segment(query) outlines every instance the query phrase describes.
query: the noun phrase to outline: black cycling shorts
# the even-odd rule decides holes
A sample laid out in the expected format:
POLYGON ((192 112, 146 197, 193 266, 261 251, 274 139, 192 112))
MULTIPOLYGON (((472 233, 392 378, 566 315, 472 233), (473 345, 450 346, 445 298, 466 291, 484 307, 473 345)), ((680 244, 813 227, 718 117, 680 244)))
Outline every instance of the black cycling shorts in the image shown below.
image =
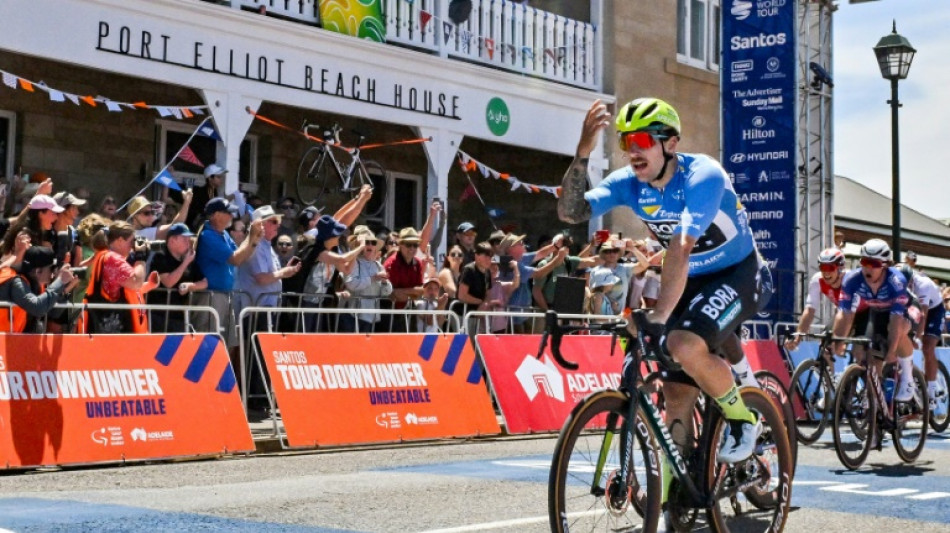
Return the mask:
MULTIPOLYGON (((743 322, 754 316, 758 311, 759 266, 755 251, 738 264, 720 271, 688 279, 683 294, 666 325, 668 333, 677 330, 683 330, 692 332, 704 339, 710 351, 715 353, 723 342, 730 336, 734 335, 743 322)), ((671 381, 683 383, 695 386, 695 382, 683 371, 668 372, 666 378, 671 381)))

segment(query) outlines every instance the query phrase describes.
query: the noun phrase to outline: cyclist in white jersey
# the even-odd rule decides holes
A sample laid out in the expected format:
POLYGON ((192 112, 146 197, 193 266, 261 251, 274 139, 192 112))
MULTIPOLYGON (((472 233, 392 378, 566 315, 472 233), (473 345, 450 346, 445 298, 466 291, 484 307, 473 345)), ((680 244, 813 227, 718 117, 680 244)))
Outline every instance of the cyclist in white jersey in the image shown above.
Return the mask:
POLYGON ((917 337, 920 341, 924 360, 924 371, 928 386, 931 411, 935 410, 943 402, 937 403, 938 395, 941 397, 948 392, 938 387, 937 378, 938 367, 937 363, 936 348, 944 328, 945 313, 941 291, 931 278, 919 271, 915 270, 907 263, 900 265, 899 269, 907 280, 907 289, 916 296, 923 315, 917 326, 917 337))

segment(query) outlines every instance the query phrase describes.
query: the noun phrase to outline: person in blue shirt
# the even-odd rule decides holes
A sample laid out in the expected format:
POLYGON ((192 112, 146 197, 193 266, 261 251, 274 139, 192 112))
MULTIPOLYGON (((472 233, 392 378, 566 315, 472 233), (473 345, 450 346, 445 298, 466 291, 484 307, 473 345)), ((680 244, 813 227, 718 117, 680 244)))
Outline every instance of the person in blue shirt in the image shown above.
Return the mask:
POLYGON ((561 220, 574 224, 602 215, 619 206, 631 207, 666 251, 663 266, 663 283, 654 309, 646 316, 659 332, 665 331, 666 348, 685 373, 671 372, 665 384, 668 420, 674 440, 681 444, 689 441, 690 416, 699 392, 697 386, 716 400, 729 424, 730 431, 719 452, 719 460, 731 464, 750 457, 763 425, 741 400, 729 364, 714 353, 728 340, 732 342, 739 325, 757 312, 759 264, 745 209, 739 201, 727 174, 719 163, 707 155, 677 153, 681 130, 679 115, 670 104, 655 98, 641 98, 625 104, 617 114, 615 121, 619 144, 630 164, 611 173, 598 185, 589 191, 588 161, 602 131, 609 127, 612 119, 605 104, 595 100, 585 118, 574 161, 563 178, 557 211, 561 220))
MULTIPOLYGON (((885 360, 874 360, 880 372, 883 362, 899 362, 901 369, 901 377, 895 397, 897 401, 910 401, 914 395, 912 347, 908 334, 911 328, 909 313, 910 296, 907 290, 907 281, 897 268, 891 267, 891 250, 887 243, 880 239, 870 239, 861 248, 861 267, 847 273, 842 283, 833 329, 835 336, 846 336, 851 330, 856 335, 870 335, 867 328, 872 327, 873 338, 880 336, 886 338, 885 360)), ((863 347, 854 345, 855 360, 863 360, 863 347)), ((838 342, 835 347, 837 355, 843 355, 846 347, 844 343, 838 342)))
POLYGON ((207 202, 204 211, 207 220, 198 232, 195 261, 207 280, 207 289, 212 292, 210 305, 218 311, 221 330, 228 333, 225 338, 229 346, 237 345, 237 337, 231 334, 237 328, 231 328, 229 318, 233 311, 235 315, 240 311, 232 306, 231 292, 234 288, 237 267, 251 257, 263 237, 263 220, 251 222, 249 234, 240 245, 237 245, 226 230, 231 225, 236 213, 232 210, 230 202, 224 198, 216 197, 207 202))

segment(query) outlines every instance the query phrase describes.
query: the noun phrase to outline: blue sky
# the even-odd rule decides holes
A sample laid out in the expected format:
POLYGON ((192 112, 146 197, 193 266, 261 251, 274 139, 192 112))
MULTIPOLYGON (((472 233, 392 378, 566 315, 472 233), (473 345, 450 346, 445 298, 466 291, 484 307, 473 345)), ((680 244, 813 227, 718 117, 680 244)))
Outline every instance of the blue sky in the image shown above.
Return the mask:
POLYGON ((839 9, 833 14, 834 120, 834 169, 836 174, 849 177, 891 198, 891 124, 889 104, 890 83, 882 78, 872 50, 878 39, 891 32, 892 20, 896 19, 898 32, 907 38, 917 51, 908 76, 899 86, 899 98, 903 106, 899 112, 901 200, 904 205, 935 218, 950 218, 950 173, 945 168, 950 160, 950 30, 950 0, 882 0, 852 5, 845 0, 839 0, 839 9))

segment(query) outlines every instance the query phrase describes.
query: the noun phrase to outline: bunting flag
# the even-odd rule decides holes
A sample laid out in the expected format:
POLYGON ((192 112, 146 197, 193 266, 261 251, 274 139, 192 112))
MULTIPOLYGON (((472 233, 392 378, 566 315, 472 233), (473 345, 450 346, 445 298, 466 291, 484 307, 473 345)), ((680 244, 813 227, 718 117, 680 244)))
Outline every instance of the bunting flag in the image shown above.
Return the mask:
POLYGON ((525 57, 526 60, 533 60, 534 58, 534 51, 528 46, 523 46, 522 49, 522 53, 525 57))
POLYGON ((190 147, 186 145, 182 150, 178 157, 180 159, 187 162, 197 166, 201 168, 205 168, 205 165, 201 162, 193 151, 190 147))
POLYGON ((210 138, 219 141, 223 141, 222 137, 219 134, 212 123, 206 122, 196 130, 196 134, 200 136, 210 138))
POLYGON ((460 36, 460 44, 462 51, 469 52, 470 50, 471 41, 472 33, 468 30, 462 29, 459 34, 460 36))
POLYGON ((173 116, 180 119, 204 114, 203 110, 209 107, 204 105, 196 106, 165 106, 151 105, 144 102, 118 102, 103 96, 79 95, 49 87, 43 82, 35 82, 6 71, 0 69, 0 77, 4 85, 14 90, 21 89, 31 93, 39 90, 47 93, 51 101, 59 103, 69 101, 78 106, 81 102, 91 107, 96 107, 102 103, 109 112, 121 112, 125 109, 138 109, 153 110, 163 117, 173 116))
MULTIPOLYGON (((508 182, 511 187, 511 191, 523 189, 531 193, 539 193, 543 191, 553 195, 556 199, 560 194, 560 186, 554 186, 540 185, 523 182, 518 178, 507 173, 501 173, 474 159, 468 154, 460 150, 458 152, 458 159, 460 167, 467 174, 477 172, 487 179, 489 178, 508 182)), ((459 201, 464 201, 462 197, 469 198, 471 194, 466 195, 468 187, 461 196, 459 201)), ((474 189, 474 184, 469 185, 474 189)))
POLYGON ((448 44, 450 38, 454 27, 454 25, 450 22, 445 21, 443 24, 443 44, 448 44))
POLYGON ((486 38, 484 40, 485 48, 488 54, 489 59, 493 59, 494 54, 495 50, 494 41, 493 39, 486 38))
POLYGON ((181 188, 177 182, 166 167, 157 175, 154 181, 168 188, 181 191, 181 188))
POLYGON ((462 193, 459 198, 459 202, 463 203, 470 199, 477 194, 477 192, 473 184, 469 183, 465 189, 462 193))
POLYGON ((420 16, 421 29, 424 33, 428 24, 432 18, 432 14, 424 10, 420 10, 420 16))

